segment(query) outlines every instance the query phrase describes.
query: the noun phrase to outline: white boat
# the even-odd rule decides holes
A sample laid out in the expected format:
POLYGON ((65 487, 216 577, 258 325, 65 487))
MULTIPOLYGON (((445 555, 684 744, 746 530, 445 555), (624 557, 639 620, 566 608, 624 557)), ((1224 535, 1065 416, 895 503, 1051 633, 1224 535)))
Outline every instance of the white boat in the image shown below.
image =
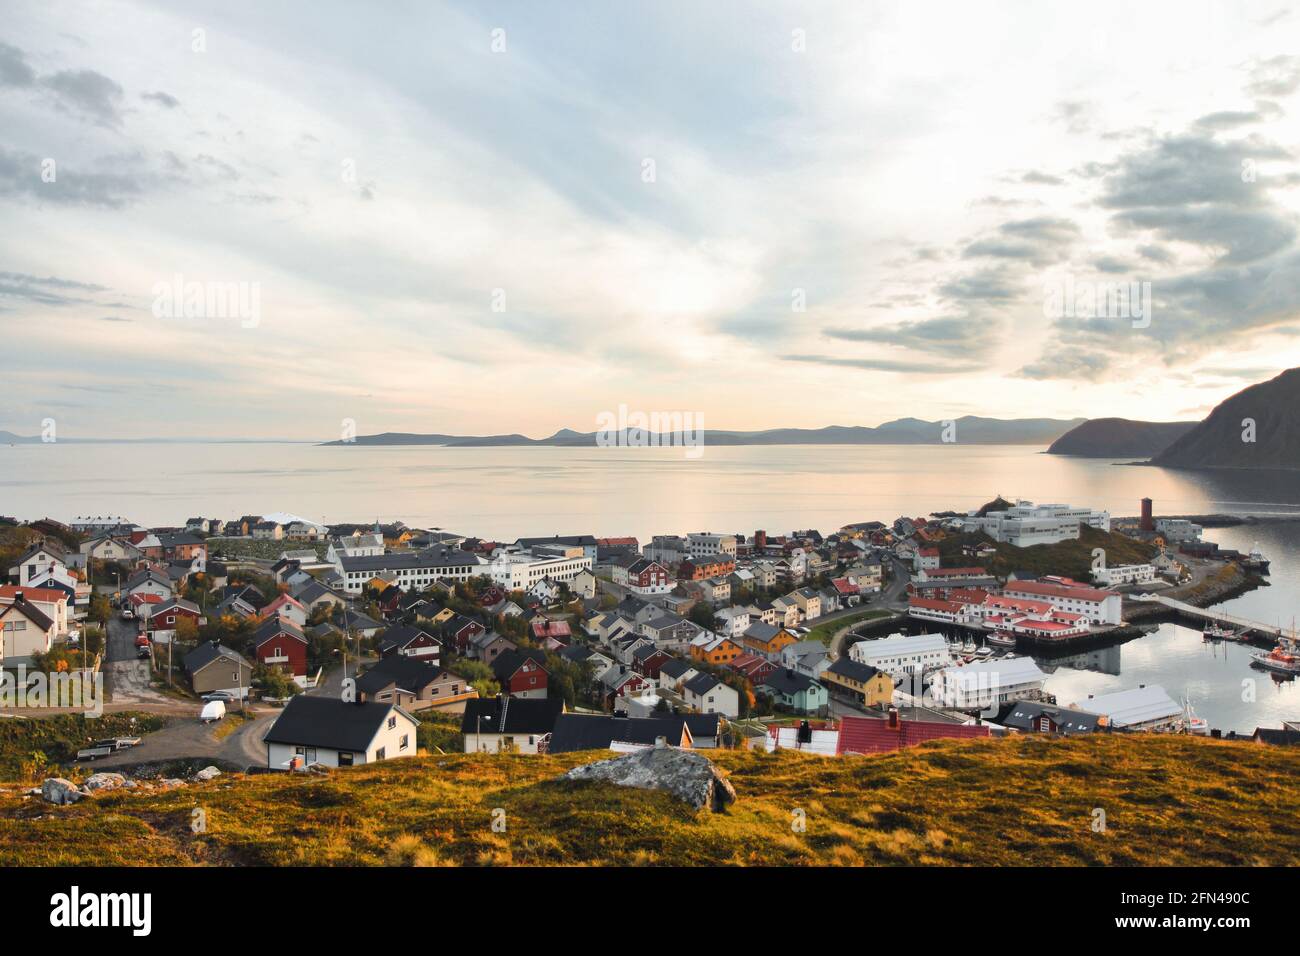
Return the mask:
POLYGON ((1295 635, 1294 628, 1291 636, 1279 635, 1278 644, 1268 653, 1256 653, 1251 655, 1254 663, 1258 666, 1270 671, 1287 675, 1300 675, 1300 642, 1295 635))
POLYGON ((1269 573, 1270 562, 1262 553, 1259 548, 1257 541, 1247 556, 1241 562, 1247 569, 1259 572, 1265 574, 1269 573))
POLYGON ((1186 733, 1194 735, 1208 735, 1210 731, 1209 725, 1207 720, 1196 715, 1190 703, 1190 699, 1185 697, 1183 701, 1184 708, 1183 727, 1186 733))
POLYGON ((973 640, 967 640, 962 644, 961 649, 962 653, 967 654, 974 654, 977 650, 977 646, 973 640))
POLYGON ((993 652, 992 648, 985 646, 976 651, 976 656, 980 658, 988 658, 992 656, 993 652))
POLYGON ((1017 642, 1014 634, 1004 631, 993 631, 986 639, 988 644, 997 647, 1015 647, 1017 642))

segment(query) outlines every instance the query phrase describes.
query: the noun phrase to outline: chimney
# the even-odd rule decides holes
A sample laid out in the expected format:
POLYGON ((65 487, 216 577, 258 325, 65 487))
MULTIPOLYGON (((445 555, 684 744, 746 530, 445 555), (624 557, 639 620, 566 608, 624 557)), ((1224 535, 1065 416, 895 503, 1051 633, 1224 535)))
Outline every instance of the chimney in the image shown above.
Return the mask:
POLYGON ((896 730, 899 728, 899 714, 897 708, 891 705, 888 712, 888 728, 896 730))

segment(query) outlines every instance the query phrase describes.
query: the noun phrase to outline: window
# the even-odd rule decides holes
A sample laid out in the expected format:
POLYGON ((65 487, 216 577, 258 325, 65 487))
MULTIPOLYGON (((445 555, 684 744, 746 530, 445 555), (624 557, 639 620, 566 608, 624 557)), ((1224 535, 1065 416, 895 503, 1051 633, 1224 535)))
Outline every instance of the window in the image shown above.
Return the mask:
POLYGON ((400 739, 399 746, 399 750, 405 751, 404 750, 408 749, 409 743, 409 735, 402 735, 400 739))
POLYGON ((381 747, 377 749, 376 754, 376 761, 384 760, 386 757, 386 748, 381 747))
POLYGON ((396 716, 390 716, 388 719, 388 729, 395 729, 397 722, 396 716))

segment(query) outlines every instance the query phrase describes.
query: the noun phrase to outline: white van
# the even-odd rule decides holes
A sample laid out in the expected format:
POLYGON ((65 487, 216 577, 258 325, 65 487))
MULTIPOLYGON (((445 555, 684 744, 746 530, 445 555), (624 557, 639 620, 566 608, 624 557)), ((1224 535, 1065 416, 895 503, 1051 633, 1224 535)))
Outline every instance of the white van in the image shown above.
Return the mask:
POLYGON ((199 718, 200 722, 205 723, 214 722, 223 719, 226 714, 226 709, 224 701, 216 700, 205 704, 200 714, 199 718))

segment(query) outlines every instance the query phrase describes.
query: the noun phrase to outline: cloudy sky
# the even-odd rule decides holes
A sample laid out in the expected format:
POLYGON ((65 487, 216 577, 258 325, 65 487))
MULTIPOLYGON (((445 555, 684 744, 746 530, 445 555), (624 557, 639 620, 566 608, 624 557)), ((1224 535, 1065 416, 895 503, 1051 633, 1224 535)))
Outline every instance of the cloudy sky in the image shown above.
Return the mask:
POLYGON ((317 3, 6 3, 0 35, 0 429, 34 435, 52 417, 63 435, 336 438, 344 418, 362 434, 388 430, 545 435, 562 426, 591 431, 605 409, 692 410, 719 429, 878 423, 896 417, 1006 416, 1196 418, 1240 387, 1300 363, 1300 14, 1285 2, 800 4, 667 2, 317 3), (1103 283, 1151 283, 1149 316, 1062 315, 1048 304, 1103 283), (170 306, 162 289, 180 283, 204 293, 192 309, 170 306), (248 297, 244 313, 207 295, 236 282, 248 297))

